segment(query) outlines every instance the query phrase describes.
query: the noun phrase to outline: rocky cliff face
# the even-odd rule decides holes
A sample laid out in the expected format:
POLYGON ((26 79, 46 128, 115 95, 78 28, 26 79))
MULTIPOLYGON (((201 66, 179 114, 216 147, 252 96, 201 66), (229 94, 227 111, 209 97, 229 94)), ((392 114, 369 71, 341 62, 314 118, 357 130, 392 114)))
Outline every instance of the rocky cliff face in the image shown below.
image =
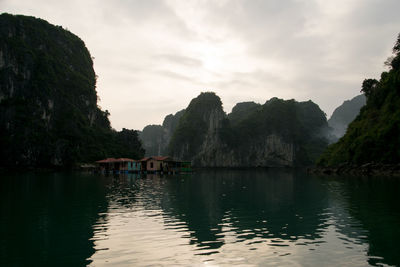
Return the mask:
POLYGON ((31 17, 0 14, 0 159, 1 165, 12 166, 65 166, 81 161, 90 161, 105 155, 115 148, 110 140, 114 138, 108 118, 109 113, 101 111, 97 106, 97 94, 95 89, 96 79, 92 59, 83 41, 73 34, 61 27, 52 25, 43 20, 31 17))
POLYGON ((327 129, 326 119, 322 111, 313 102, 305 102, 285 101, 277 99, 273 99, 256 109, 254 105, 248 105, 253 109, 250 113, 247 108, 242 109, 244 114, 235 114, 232 124, 222 109, 222 104, 218 96, 212 93, 202 93, 199 97, 193 100, 188 107, 171 141, 170 147, 172 156, 182 160, 191 160, 194 166, 206 167, 249 167, 253 166, 270 167, 295 166, 299 165, 310 164, 326 146, 327 142, 319 133, 327 129))
POLYGON ((220 98, 213 93, 202 93, 196 98, 192 100, 182 116, 169 144, 169 151, 171 155, 179 159, 186 160, 191 160, 197 165, 201 165, 205 158, 215 158, 214 153, 219 144, 219 132, 221 120, 225 118, 226 116, 222 109, 222 104, 220 98))
POLYGON ((194 156, 193 161, 195 165, 204 166, 222 166, 227 163, 227 158, 224 147, 220 140, 219 136, 219 132, 221 125, 222 120, 226 118, 226 115, 221 108, 218 107, 202 115, 202 119, 205 123, 206 131, 200 147, 198 153, 194 156))
POLYGON ((1 14, 0 19, 0 100, 0 126, 6 138, 15 157, 10 164, 18 164, 34 165, 40 162, 50 162, 55 165, 63 164, 64 155, 71 149, 67 144, 66 138, 59 139, 54 137, 59 133, 66 135, 70 134, 79 129, 77 123, 93 124, 98 114, 97 105, 97 95, 94 89, 95 83, 95 74, 92 67, 92 60, 82 41, 77 37, 59 27, 53 26, 42 20, 29 17, 1 14), (52 148, 40 145, 44 139, 53 143, 52 148), (82 116, 78 121, 66 120, 78 116, 82 116))
POLYGON ((225 145, 223 140, 218 139, 211 145, 205 142, 200 153, 193 159, 194 166, 221 167, 277 167, 294 166, 295 152, 295 147, 293 143, 288 143, 282 140, 282 138, 276 135, 269 135, 257 140, 253 140, 250 145, 246 150, 240 152, 225 145))

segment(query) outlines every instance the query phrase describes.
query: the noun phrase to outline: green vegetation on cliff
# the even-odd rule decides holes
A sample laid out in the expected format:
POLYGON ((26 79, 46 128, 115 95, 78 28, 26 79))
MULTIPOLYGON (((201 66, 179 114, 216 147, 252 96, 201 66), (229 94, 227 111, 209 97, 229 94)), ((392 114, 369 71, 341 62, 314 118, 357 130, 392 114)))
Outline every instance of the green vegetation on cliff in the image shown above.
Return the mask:
POLYGON ((372 79, 365 79, 362 85, 362 92, 364 92, 367 98, 367 102, 353 122, 348 126, 346 134, 335 144, 330 145, 322 157, 318 160, 317 164, 323 166, 334 166, 343 163, 360 165, 361 164, 373 162, 380 163, 400 163, 400 61, 400 34, 393 49, 394 56, 390 57, 387 64, 391 70, 382 73, 379 81, 372 79))
POLYGON ((294 100, 284 100, 276 98, 272 98, 263 105, 257 108, 254 106, 252 112, 248 114, 238 123, 232 122, 231 131, 224 130, 222 133, 224 139, 230 147, 234 148, 239 153, 250 153, 251 143, 256 139, 261 139, 269 135, 273 135, 278 136, 288 143, 293 143, 295 146, 295 154, 294 165, 306 165, 311 163, 320 155, 327 145, 327 141, 325 137, 325 133, 328 129, 325 115, 317 105, 311 101, 305 102, 298 102, 294 100))
POLYGON ((326 134, 328 127, 325 115, 313 101, 303 102, 273 98, 262 105, 251 102, 245 102, 237 104, 228 116, 223 112, 221 99, 214 93, 202 93, 196 98, 192 100, 181 119, 170 143, 170 155, 178 158, 192 161, 194 165, 205 166, 243 167, 248 166, 294 166, 307 165, 314 162, 327 146, 326 134))
POLYGON ((172 136, 169 146, 169 151, 171 155, 175 155, 179 154, 180 158, 189 159, 193 158, 198 153, 203 141, 209 127, 211 113, 216 110, 223 113, 221 100, 214 92, 207 92, 206 93, 202 93, 196 98, 192 100, 179 121, 179 123, 172 136))
POLYGON ((138 139, 137 132, 125 129, 121 132, 117 132, 111 129, 107 111, 103 111, 97 106, 96 79, 92 59, 83 41, 73 34, 59 26, 54 26, 43 20, 32 17, 0 14, 0 161, 2 166, 15 167, 19 166, 42 167, 61 166, 65 167, 72 166, 80 162, 89 162, 109 156, 141 157, 144 152, 138 139))
POLYGON ((257 103, 253 102, 240 102, 242 103, 237 103, 232 109, 231 113, 229 115, 228 113, 228 118, 231 124, 235 125, 246 119, 254 112, 259 108, 261 107, 261 105, 257 103))

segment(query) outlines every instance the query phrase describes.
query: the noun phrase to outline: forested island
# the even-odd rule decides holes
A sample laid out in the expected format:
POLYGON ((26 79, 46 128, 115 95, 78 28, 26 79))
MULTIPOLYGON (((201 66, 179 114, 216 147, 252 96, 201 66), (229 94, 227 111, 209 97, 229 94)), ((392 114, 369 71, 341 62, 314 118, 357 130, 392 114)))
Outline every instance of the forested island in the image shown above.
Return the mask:
POLYGON ((400 35, 393 50, 394 54, 387 62, 390 70, 382 73, 380 80, 368 79, 362 83, 362 94, 337 108, 329 120, 319 106, 310 100, 302 102, 272 98, 261 104, 253 102, 237 103, 229 114, 225 113, 221 99, 214 92, 204 92, 192 100, 185 109, 166 116, 162 125, 148 125, 141 131, 125 129, 118 131, 111 128, 108 111, 99 108, 96 87, 96 76, 91 55, 81 39, 69 31, 37 18, 18 15, 0 14, 0 161, 2 167, 11 168, 29 167, 34 168, 49 167, 72 168, 82 163, 89 163, 106 157, 124 157, 138 159, 146 155, 168 155, 179 160, 189 160, 196 167, 298 167, 311 166, 318 162, 318 166, 327 167, 350 164, 360 165, 368 163, 397 164, 400 158, 400 114, 398 109, 400 105, 399 90, 400 35))

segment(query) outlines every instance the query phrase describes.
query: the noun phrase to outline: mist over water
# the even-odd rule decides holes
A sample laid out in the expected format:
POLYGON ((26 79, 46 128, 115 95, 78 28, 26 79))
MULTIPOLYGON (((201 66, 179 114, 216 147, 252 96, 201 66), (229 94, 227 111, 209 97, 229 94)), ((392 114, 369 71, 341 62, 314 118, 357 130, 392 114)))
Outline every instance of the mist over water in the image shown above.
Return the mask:
POLYGON ((399 198, 400 180, 392 178, 337 177, 333 178, 310 176, 302 172, 279 170, 211 170, 176 176, 134 175, 104 177, 88 174, 22 174, 4 175, 0 180, 0 265, 91 265, 95 266, 112 265, 138 266, 161 265, 204 265, 221 266, 235 265, 258 266, 262 265, 297 266, 359 266, 400 265, 398 248, 400 217, 399 198))

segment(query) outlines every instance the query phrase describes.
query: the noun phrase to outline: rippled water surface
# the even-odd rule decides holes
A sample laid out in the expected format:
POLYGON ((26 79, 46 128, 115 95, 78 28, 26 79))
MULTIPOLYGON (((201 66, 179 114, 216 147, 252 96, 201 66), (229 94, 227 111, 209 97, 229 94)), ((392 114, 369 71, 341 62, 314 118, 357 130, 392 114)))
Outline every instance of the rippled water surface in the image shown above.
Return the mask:
POLYGON ((209 266, 367 266, 400 266, 400 178, 325 177, 311 176, 301 172, 278 170, 219 170, 215 171, 201 171, 191 174, 172 176, 147 175, 105 176, 86 174, 2 174, 0 181, 0 265, 9 266, 31 265, 46 266, 78 266, 82 265, 105 266, 158 266, 162 265, 209 266))

